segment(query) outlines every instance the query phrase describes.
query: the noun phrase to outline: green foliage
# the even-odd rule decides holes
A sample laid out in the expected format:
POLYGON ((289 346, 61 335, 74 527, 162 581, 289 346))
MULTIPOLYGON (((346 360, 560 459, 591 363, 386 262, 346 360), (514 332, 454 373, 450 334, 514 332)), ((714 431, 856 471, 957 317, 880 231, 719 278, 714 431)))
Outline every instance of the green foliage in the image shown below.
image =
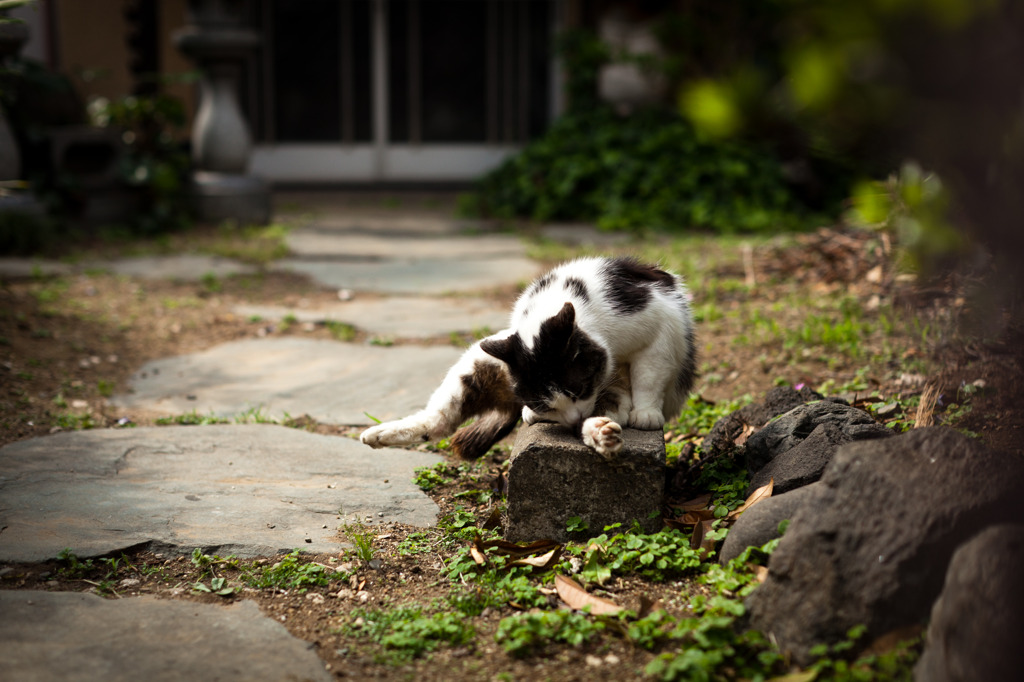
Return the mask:
POLYGON ((431 552, 430 536, 424 532, 411 532, 398 545, 397 550, 400 556, 409 556, 431 552))
POLYGON ((706 435, 718 420, 754 401, 752 396, 748 394, 734 400, 715 402, 710 401, 695 393, 689 397, 677 420, 669 424, 667 428, 671 435, 706 435))
POLYGON ((618 533, 610 536, 603 534, 589 540, 581 574, 587 581, 603 584, 613 575, 638 575, 655 582, 661 582, 680 577, 696 570, 700 565, 700 555, 698 551, 690 548, 690 537, 677 529, 666 528, 656 533, 647 535, 636 533, 618 533))
POLYGON ((587 614, 571 611, 548 611, 520 613, 501 620, 494 638, 510 655, 521 657, 531 655, 550 643, 554 642, 577 646, 590 641, 605 629, 605 622, 593 619, 587 614))
POLYGON ((157 418, 155 422, 158 425, 199 425, 222 424, 229 423, 229 420, 215 416, 212 413, 207 415, 200 415, 195 409, 192 412, 174 416, 157 418))
POLYGON ((201 581, 197 581, 193 586, 194 591, 214 594, 223 597, 228 597, 232 596, 242 588, 239 586, 232 586, 228 585, 227 579, 223 577, 214 577, 209 580, 209 585, 205 584, 201 581))
POLYGON ((176 136, 186 123, 184 106, 180 100, 169 95, 160 94, 151 96, 128 96, 113 100, 99 98, 90 103, 89 110, 94 123, 102 127, 113 126, 124 131, 123 138, 128 149, 119 172, 128 185, 136 188, 143 203, 142 210, 136 213, 129 226, 133 231, 144 234, 152 234, 183 229, 191 224, 190 203, 188 199, 188 175, 190 168, 190 159, 176 136))
POLYGON ((604 229, 685 230, 707 228, 723 232, 776 230, 806 226, 813 217, 788 187, 777 158, 751 145, 701 138, 682 117, 650 109, 622 119, 606 107, 595 107, 562 116, 547 132, 482 180, 476 192, 481 211, 503 218, 526 217, 536 220, 594 220, 604 229))
POLYGON ((321 565, 315 563, 303 562, 300 555, 300 550, 296 549, 270 566, 256 567, 242 576, 246 583, 255 588, 304 589, 311 587, 328 585, 331 579, 343 577, 338 572, 331 573, 321 565))
POLYGON ((342 626, 341 633, 371 640, 383 648, 384 654, 381 659, 394 663, 403 663, 438 649, 441 645, 458 646, 468 643, 475 636, 475 629, 458 613, 440 612, 425 616, 421 607, 414 606, 385 610, 368 610, 358 609, 353 612, 353 619, 342 626))
POLYGON ((414 471, 414 477, 413 482, 424 491, 430 491, 439 486, 449 482, 451 478, 449 465, 445 462, 440 462, 432 466, 417 467, 414 471))
POLYGON ((69 548, 64 548, 58 555, 58 560, 62 565, 58 572, 64 577, 71 579, 80 578, 92 571, 94 567, 94 563, 92 559, 80 560, 78 556, 69 548))
POLYGON ((338 341, 347 342, 353 341, 357 336, 356 328, 350 324, 332 320, 327 320, 325 326, 331 335, 338 341))
POLYGON ((365 525, 358 521, 349 524, 345 524, 342 528, 346 536, 353 543, 357 557, 364 562, 370 562, 373 558, 373 544, 374 535, 372 529, 368 529, 365 525))

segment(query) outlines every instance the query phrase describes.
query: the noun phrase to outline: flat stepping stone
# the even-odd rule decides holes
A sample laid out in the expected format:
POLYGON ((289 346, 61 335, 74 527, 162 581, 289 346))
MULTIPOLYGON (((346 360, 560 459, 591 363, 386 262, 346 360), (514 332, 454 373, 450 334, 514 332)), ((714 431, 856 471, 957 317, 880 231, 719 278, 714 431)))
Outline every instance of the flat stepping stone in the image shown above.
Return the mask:
POLYGON ((249 274, 257 271, 256 267, 223 257, 194 254, 136 257, 123 259, 85 262, 81 265, 81 269, 95 269, 107 271, 117 274, 153 280, 162 279, 184 281, 199 281, 208 276, 225 277, 241 274, 249 274))
POLYGON ((43 260, 31 258, 4 257, 0 259, 0 279, 27 279, 40 276, 47 277, 68 275, 75 271, 73 267, 63 262, 51 260, 43 260))
POLYGON ((288 258, 277 261, 269 267, 273 270, 280 270, 306 275, 324 287, 393 294, 439 295, 448 293, 475 292, 515 285, 525 285, 541 273, 540 265, 524 257, 504 256, 492 258, 473 258, 417 260, 410 258, 403 260, 387 260, 376 262, 345 262, 310 260, 288 258))
POLYGON ((510 235, 452 236, 441 237, 415 236, 389 233, 340 232, 336 230, 313 227, 292 231, 286 238, 286 244, 295 256, 310 257, 320 260, 336 258, 407 259, 412 255, 415 259, 489 258, 504 256, 525 256, 526 248, 520 238, 510 235))
POLYGON ((185 555, 197 547, 222 555, 267 556, 297 548, 318 553, 338 552, 343 546, 336 528, 354 515, 377 522, 395 521, 416 526, 433 526, 439 509, 412 481, 414 468, 442 461, 437 455, 393 449, 374 453, 354 439, 326 436, 269 424, 246 425, 178 426, 68 432, 12 443, 0 449, 0 529, 0 561, 33 562, 54 558, 67 547, 81 557, 103 555, 141 545, 185 555))
POLYGON ((252 600, 225 605, 166 600, 148 596, 111 600, 85 593, 31 591, 1 591, 0 596, 0 679, 21 681, 108 682, 176 682, 180 680, 260 681, 303 680, 326 682, 333 679, 308 643, 291 636, 283 625, 263 615, 252 600))
POLYGON ((423 408, 451 365, 455 363, 462 351, 448 346, 419 347, 399 346, 388 348, 323 340, 295 338, 267 338, 229 342, 198 353, 149 361, 129 379, 131 393, 112 396, 110 403, 116 406, 170 415, 193 413, 229 418, 258 408, 263 415, 278 419, 305 414, 323 423, 346 425, 369 425, 375 422, 365 413, 382 420, 397 419, 423 408))
POLYGON ((257 317, 264 319, 278 321, 290 316, 301 323, 345 322, 376 336, 417 339, 441 336, 454 332, 459 333, 485 331, 495 332, 507 327, 510 312, 480 298, 429 298, 396 296, 380 299, 360 299, 315 309, 291 308, 279 306, 265 306, 245 305, 234 307, 234 313, 245 318, 257 317))

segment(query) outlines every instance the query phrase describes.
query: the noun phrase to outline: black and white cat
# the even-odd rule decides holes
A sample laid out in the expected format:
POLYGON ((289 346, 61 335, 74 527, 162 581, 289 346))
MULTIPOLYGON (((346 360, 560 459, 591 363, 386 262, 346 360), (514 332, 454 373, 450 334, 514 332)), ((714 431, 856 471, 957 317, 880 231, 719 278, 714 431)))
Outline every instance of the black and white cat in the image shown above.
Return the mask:
POLYGON ((508 328, 471 346, 451 369, 431 397, 426 408, 406 418, 373 426, 362 433, 361 442, 376 448, 437 440, 451 435, 466 419, 479 418, 450 439, 453 451, 466 458, 480 457, 513 429, 521 416, 525 422, 554 421, 574 430, 584 443, 607 458, 622 449, 622 425, 651 431, 679 413, 695 378, 695 337, 688 292, 678 276, 630 258, 583 258, 563 264, 532 283, 516 302, 508 328))

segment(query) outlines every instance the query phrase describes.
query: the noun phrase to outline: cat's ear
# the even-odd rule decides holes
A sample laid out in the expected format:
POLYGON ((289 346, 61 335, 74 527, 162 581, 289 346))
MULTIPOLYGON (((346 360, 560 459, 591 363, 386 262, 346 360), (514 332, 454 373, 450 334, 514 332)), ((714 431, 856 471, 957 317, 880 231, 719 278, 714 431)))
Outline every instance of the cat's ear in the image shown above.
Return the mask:
POLYGON ((556 328, 565 333, 567 337, 571 334, 575 327, 575 310, 572 302, 566 302, 563 307, 556 316, 552 318, 555 322, 556 328))
POLYGON ((555 334, 564 344, 567 349, 575 339, 575 310, 572 302, 566 302, 560 312, 552 318, 552 329, 555 334))
POLYGON ((481 341, 480 348, 486 353, 504 362, 511 367, 516 367, 518 364, 518 349, 521 344, 517 334, 506 338, 488 338, 481 341))

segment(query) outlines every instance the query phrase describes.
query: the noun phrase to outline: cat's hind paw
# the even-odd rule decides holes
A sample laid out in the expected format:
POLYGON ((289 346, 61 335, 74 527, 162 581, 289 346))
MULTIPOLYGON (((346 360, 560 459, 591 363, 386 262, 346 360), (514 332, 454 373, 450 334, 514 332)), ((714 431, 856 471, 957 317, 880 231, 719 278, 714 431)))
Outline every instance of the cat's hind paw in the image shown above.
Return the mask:
POLYGON ((429 430, 425 424, 415 423, 410 423, 408 419, 384 423, 367 429, 360 436, 361 442, 373 448, 379 448, 391 446, 402 446, 421 443, 430 440, 429 430))
POLYGON ((584 421, 582 427, 582 436, 584 444, 593 449, 599 454, 606 458, 610 457, 618 453, 623 445, 622 427, 607 417, 591 417, 584 421))
POLYGON ((630 411, 628 423, 630 427, 642 430, 659 430, 663 428, 665 421, 663 413, 657 409, 635 410, 630 411))

